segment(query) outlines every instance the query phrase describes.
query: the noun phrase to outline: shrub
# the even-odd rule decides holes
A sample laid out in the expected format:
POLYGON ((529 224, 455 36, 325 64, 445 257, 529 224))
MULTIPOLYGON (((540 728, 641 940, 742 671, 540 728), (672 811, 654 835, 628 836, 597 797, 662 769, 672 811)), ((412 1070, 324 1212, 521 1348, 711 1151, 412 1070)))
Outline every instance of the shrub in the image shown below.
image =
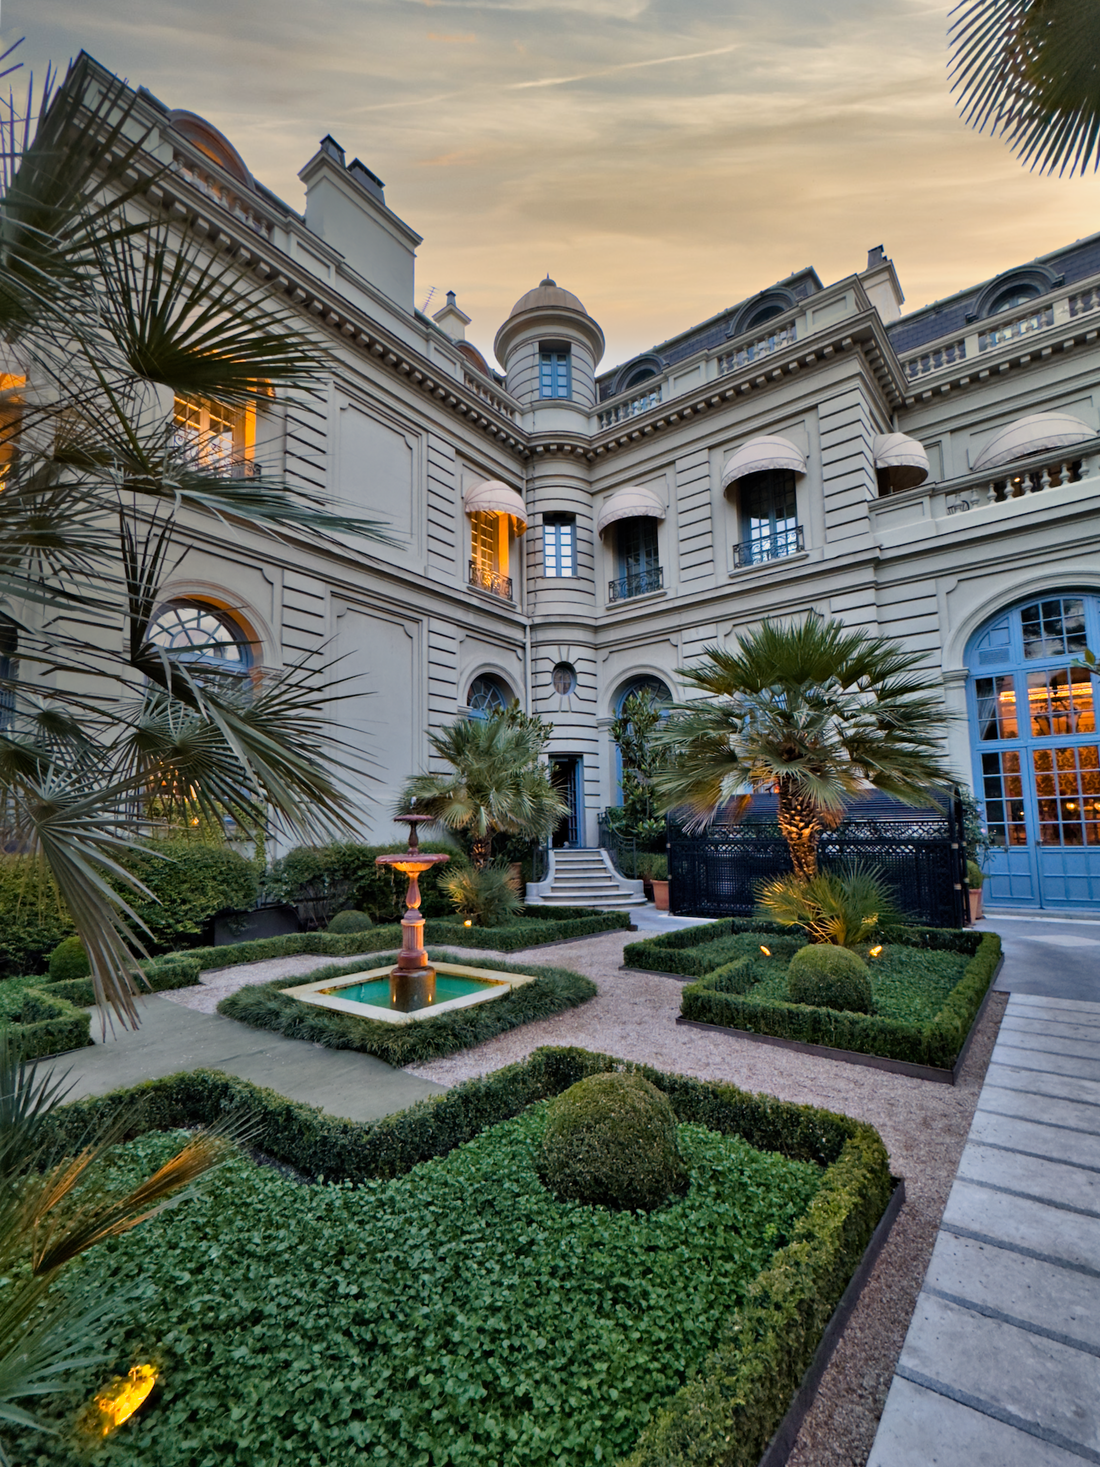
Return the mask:
POLYGON ((659 880, 663 881, 668 879, 668 858, 666 854, 645 852, 637 855, 636 863, 637 878, 645 880, 659 880))
POLYGON ((688 1176, 677 1146, 676 1117, 667 1096, 639 1074, 612 1073, 587 1077, 558 1096, 550 1106, 541 1155, 541 1175, 546 1185, 561 1199, 614 1209, 651 1211, 685 1189, 688 1176))
POLYGON ((441 877, 440 884, 460 916, 472 918, 479 927, 493 928, 501 926, 514 919, 522 911, 523 903, 515 878, 507 868, 495 864, 479 869, 464 867, 441 877))
POLYGON ((975 860, 968 860, 966 864, 968 887, 972 890, 980 890, 984 884, 985 874, 975 860))
MULTIPOLYGON (((265 893, 271 901, 287 902, 301 907, 308 923, 321 925, 344 904, 367 913, 375 923, 390 923, 403 915, 407 879, 391 867, 375 865, 377 855, 399 853, 407 849, 407 842, 396 841, 385 845, 371 846, 350 842, 314 847, 296 847, 275 863, 264 879, 265 893)), ((452 906, 438 885, 442 874, 464 859, 452 844, 421 842, 420 850, 430 853, 447 853, 452 860, 432 867, 420 877, 421 911, 427 918, 452 914, 452 906)))
POLYGON ((374 924, 369 916, 364 912, 352 909, 346 909, 337 913, 330 922, 326 930, 331 933, 341 934, 346 933, 357 933, 372 929, 374 924))
POLYGON ((799 927, 813 942, 855 948, 866 942, 884 925, 896 924, 902 919, 889 889, 879 874, 870 868, 855 863, 839 871, 820 872, 808 881, 791 874, 762 885, 758 895, 758 910, 761 916, 787 927, 799 927))
POLYGON ((260 887, 256 865, 228 847, 180 837, 147 841, 148 852, 130 851, 124 864, 151 892, 156 901, 126 890, 125 898, 149 929, 153 947, 160 950, 197 946, 202 941, 206 925, 215 913, 228 909, 250 909, 254 904, 260 887))
POLYGON ((856 954, 845 948, 826 945, 811 945, 802 948, 792 956, 788 968, 788 993, 792 1003, 867 1014, 872 1011, 872 998, 869 972, 866 965, 856 954))
POLYGON ((73 979, 84 978, 91 973, 91 965, 79 935, 74 934, 62 940, 50 956, 48 967, 48 975, 51 983, 73 979))
POLYGON ((62 904, 56 885, 45 866, 31 857, 15 855, 0 855, 0 976, 44 973, 50 954, 64 938, 73 932, 73 924, 62 904))

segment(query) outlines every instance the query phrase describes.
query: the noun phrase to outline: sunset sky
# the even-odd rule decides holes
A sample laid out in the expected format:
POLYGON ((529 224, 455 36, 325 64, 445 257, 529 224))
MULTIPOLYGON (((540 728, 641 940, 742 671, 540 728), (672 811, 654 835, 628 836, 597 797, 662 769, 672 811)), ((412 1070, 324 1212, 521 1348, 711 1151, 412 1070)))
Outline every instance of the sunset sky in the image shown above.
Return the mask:
POLYGON ((385 180, 388 205, 425 237, 417 263, 417 305, 436 287, 432 311, 451 288, 473 322, 468 334, 486 353, 514 300, 547 272, 579 296, 607 334, 606 368, 809 264, 828 282, 864 267, 868 248, 882 242, 897 266, 910 310, 1100 228, 1098 179, 1045 179, 1024 171, 1000 142, 972 133, 959 120, 947 86, 947 6, 898 0, 375 0, 6 0, 2 14, 4 43, 26 34, 23 52, 37 74, 49 59, 63 65, 82 48, 135 85, 144 84, 167 104, 198 112, 227 134, 256 176, 297 209, 304 198, 297 174, 327 131, 385 180))

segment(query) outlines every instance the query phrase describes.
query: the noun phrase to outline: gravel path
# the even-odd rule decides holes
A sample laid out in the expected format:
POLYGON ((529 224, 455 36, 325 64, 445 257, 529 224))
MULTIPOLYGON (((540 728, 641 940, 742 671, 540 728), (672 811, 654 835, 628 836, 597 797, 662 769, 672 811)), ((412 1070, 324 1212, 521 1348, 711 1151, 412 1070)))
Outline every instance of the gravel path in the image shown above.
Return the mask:
MULTIPOLYGON (((514 966, 550 964, 585 973, 598 984, 598 997, 579 1008, 500 1036, 468 1051, 408 1068, 409 1072, 448 1086, 501 1067, 545 1044, 576 1045, 704 1079, 727 1080, 747 1089, 846 1113, 874 1124, 888 1147, 893 1171, 906 1179, 907 1201, 831 1363, 790 1458, 790 1467, 862 1467, 867 1458, 970 1124, 1007 995, 992 997, 957 1086, 913 1080, 863 1067, 824 1060, 726 1035, 676 1026, 681 984, 673 978, 620 970, 623 947, 634 935, 617 931, 566 944, 507 955, 469 951, 469 957, 505 957, 514 966)), ((246 984, 305 974, 333 961, 305 955, 203 973, 200 986, 163 995, 202 1012, 213 1012, 220 998, 246 984)))

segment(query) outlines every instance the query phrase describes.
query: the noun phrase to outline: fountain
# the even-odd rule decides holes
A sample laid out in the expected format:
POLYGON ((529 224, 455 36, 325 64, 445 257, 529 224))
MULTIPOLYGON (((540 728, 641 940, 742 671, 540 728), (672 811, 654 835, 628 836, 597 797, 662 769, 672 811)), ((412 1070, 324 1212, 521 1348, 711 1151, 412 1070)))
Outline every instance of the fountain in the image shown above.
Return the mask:
POLYGON ((405 914, 401 920, 402 944, 395 966, 350 974, 335 983, 331 980, 294 986, 281 991, 305 1003, 372 1020, 403 1024, 433 1017, 445 1011, 504 997, 517 987, 533 981, 533 975, 499 972, 450 963, 429 964, 424 942, 424 918, 419 909, 421 900, 418 878, 426 870, 449 859, 446 853, 430 854, 419 850, 418 827, 431 821, 432 817, 411 813, 394 818, 409 826, 409 848, 404 852, 376 857, 376 865, 393 867, 409 877, 405 914))
POLYGON ((409 844, 406 853, 383 855, 376 858, 376 865, 393 867, 409 877, 406 898, 406 910, 402 920, 402 947, 395 966, 389 974, 390 1006, 404 1014, 435 1003, 437 970, 428 964, 426 951, 423 945, 424 919, 419 909, 421 900, 418 882, 419 875, 434 865, 449 861, 446 853, 431 854, 419 852, 418 826, 432 821, 432 817, 411 813, 395 817, 395 821, 409 825, 409 844))

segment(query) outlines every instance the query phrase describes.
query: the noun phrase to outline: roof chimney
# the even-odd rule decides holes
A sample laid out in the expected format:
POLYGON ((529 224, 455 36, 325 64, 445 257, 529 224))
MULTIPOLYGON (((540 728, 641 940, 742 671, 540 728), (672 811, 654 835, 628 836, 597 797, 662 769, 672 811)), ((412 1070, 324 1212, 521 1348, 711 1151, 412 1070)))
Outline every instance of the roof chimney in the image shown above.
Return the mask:
POLYGON ((320 148, 337 162, 341 167, 345 166, 345 151, 331 135, 326 135, 320 142, 320 148))
POLYGON ((455 291, 449 290, 446 296, 446 303, 438 312, 434 313, 432 319, 455 341, 465 340, 465 328, 472 319, 457 306, 455 291))

